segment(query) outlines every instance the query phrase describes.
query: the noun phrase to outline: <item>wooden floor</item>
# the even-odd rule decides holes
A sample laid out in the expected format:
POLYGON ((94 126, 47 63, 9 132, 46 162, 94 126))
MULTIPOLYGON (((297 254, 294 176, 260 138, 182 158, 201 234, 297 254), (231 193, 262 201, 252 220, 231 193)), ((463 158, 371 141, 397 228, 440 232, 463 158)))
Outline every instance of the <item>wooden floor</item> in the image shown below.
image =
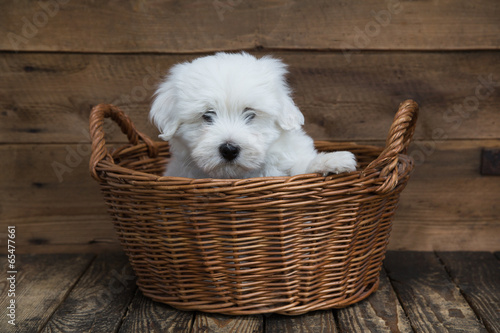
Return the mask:
POLYGON ((120 253, 96 255, 87 254, 33 255, 17 255, 15 267, 17 273, 9 274, 9 267, 5 265, 7 277, 13 276, 16 281, 3 278, 0 282, 1 300, 0 332, 214 332, 500 332, 500 253, 470 252, 389 252, 385 260, 379 290, 366 300, 345 309, 315 312, 300 316, 265 315, 233 317, 193 312, 178 311, 166 305, 153 302, 143 296, 134 283, 135 278, 124 255, 120 253), (9 313, 15 311, 15 326, 9 325, 9 313), (7 309, 13 301, 16 309, 7 309))

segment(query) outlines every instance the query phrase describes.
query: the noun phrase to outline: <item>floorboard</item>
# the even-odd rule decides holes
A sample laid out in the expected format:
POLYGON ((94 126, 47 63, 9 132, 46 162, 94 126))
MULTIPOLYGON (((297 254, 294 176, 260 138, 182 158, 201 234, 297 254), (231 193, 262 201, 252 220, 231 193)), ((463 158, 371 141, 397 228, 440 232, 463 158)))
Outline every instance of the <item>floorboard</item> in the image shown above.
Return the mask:
POLYGON ((258 315, 248 316, 228 316, 217 314, 198 313, 195 319, 192 332, 221 333, 230 333, 234 332, 243 333, 262 332, 263 322, 262 316, 258 315))
MULTIPOLYGON (((162 332, 190 333, 195 332, 241 332, 246 333, 305 332, 309 333, 382 332, 499 332, 500 315, 500 262, 499 253, 474 252, 390 252, 386 256, 378 290, 365 300, 346 308, 311 312, 300 316, 287 316, 275 314, 266 314, 247 316, 229 316, 218 314, 180 311, 161 303, 155 302, 144 296, 136 287, 135 278, 125 255, 121 253, 109 253, 97 255, 59 254, 17 255, 18 262, 15 287, 16 315, 15 327, 9 324, 7 315, 9 298, 5 296, 0 302, 3 312, 0 323, 0 332, 103 332, 107 333, 162 332)), ((8 293, 10 284, 0 281, 0 291, 3 296, 8 293)))
POLYGON ((438 252, 438 256, 442 261, 454 281, 472 308, 485 325, 488 330, 494 332, 500 332, 500 264, 497 258, 493 254, 484 252, 438 252))
POLYGON ((266 333, 282 332, 285 333, 304 332, 311 333, 335 333, 340 332, 337 327, 334 316, 332 311, 316 311, 304 315, 291 317, 280 315, 273 315, 267 318, 266 323, 266 333))
POLYGON ((413 332, 410 324, 400 304, 384 269, 382 270, 379 290, 364 301, 353 306, 338 310, 338 315, 341 332, 375 332, 379 333, 384 332, 413 332))
POLYGON ((384 263, 390 279, 414 330, 418 332, 486 332, 484 327, 479 321, 475 314, 461 294, 459 289, 451 280, 444 267, 434 253, 428 252, 389 252, 384 263))
POLYGON ((36 332, 41 329, 64 300, 70 291, 87 269, 93 259, 94 255, 75 255, 61 254, 59 255, 24 255, 16 257, 16 274, 8 274, 8 276, 15 275, 15 282, 13 287, 2 279, 0 286, 0 295, 2 295, 0 302, 1 313, 0 318, 0 332, 36 332), (15 325, 9 324, 7 315, 10 311, 7 307, 13 299, 15 303, 15 325), (13 297, 9 297, 12 293, 8 290, 13 290, 13 297))
POLYGON ((145 332, 152 333, 186 333, 191 332, 192 324, 195 316, 195 312, 178 311, 165 304, 154 302, 142 295, 138 290, 133 300, 129 307, 127 315, 124 319, 119 331, 121 333, 141 333, 145 332))
POLYGON ((123 317, 136 291, 135 276, 126 259, 122 254, 103 254, 99 255, 78 282, 71 292, 48 322, 42 331, 43 333, 56 332, 89 332, 93 331, 104 332, 115 332, 121 324, 123 317))

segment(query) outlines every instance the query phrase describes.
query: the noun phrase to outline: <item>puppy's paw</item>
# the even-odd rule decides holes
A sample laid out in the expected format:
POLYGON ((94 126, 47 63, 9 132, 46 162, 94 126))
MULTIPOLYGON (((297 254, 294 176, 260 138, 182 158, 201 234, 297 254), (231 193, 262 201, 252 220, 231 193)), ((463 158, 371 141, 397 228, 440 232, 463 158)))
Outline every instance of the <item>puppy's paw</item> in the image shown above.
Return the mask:
POLYGON ((325 176, 330 173, 340 174, 339 173, 355 171, 356 169, 356 160, 355 156, 351 152, 345 151, 338 151, 340 152, 326 153, 319 153, 310 163, 308 167, 308 173, 320 173, 325 176))

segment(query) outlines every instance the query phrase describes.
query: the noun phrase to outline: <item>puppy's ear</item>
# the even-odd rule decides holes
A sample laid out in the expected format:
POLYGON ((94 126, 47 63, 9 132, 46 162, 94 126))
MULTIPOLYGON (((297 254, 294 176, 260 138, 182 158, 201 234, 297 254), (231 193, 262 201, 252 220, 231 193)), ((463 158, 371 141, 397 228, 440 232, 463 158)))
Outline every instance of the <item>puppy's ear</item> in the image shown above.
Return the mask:
POLYGON ((291 97, 286 94, 282 102, 282 108, 280 113, 278 117, 278 123, 283 130, 295 130, 301 128, 302 125, 304 125, 304 116, 298 108, 293 101, 291 97))
POLYGON ((171 139, 177 130, 180 124, 179 116, 176 111, 176 91, 174 83, 174 78, 171 74, 159 87, 155 94, 155 98, 151 107, 150 114, 150 120, 154 123, 161 133, 158 138, 167 141, 171 139))
POLYGON ((300 128, 304 123, 304 117, 303 115, 293 101, 291 97, 291 90, 286 82, 287 66, 280 60, 268 56, 264 56, 258 60, 266 69, 271 79, 268 81, 273 82, 275 91, 276 91, 280 105, 277 116, 278 118, 278 123, 281 128, 285 130, 295 130, 300 128))

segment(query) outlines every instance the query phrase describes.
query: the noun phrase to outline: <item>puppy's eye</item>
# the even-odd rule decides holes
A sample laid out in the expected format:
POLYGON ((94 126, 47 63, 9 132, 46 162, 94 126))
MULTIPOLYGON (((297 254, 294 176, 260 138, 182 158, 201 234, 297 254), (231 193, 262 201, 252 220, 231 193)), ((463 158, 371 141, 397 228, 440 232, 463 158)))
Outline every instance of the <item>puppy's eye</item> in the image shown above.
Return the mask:
POLYGON ((244 113, 244 118, 247 123, 251 122, 256 116, 256 114, 254 110, 250 108, 245 108, 244 113))
POLYGON ((214 119, 216 115, 215 111, 211 110, 207 110, 202 116, 202 118, 206 123, 211 124, 214 122, 214 119))

